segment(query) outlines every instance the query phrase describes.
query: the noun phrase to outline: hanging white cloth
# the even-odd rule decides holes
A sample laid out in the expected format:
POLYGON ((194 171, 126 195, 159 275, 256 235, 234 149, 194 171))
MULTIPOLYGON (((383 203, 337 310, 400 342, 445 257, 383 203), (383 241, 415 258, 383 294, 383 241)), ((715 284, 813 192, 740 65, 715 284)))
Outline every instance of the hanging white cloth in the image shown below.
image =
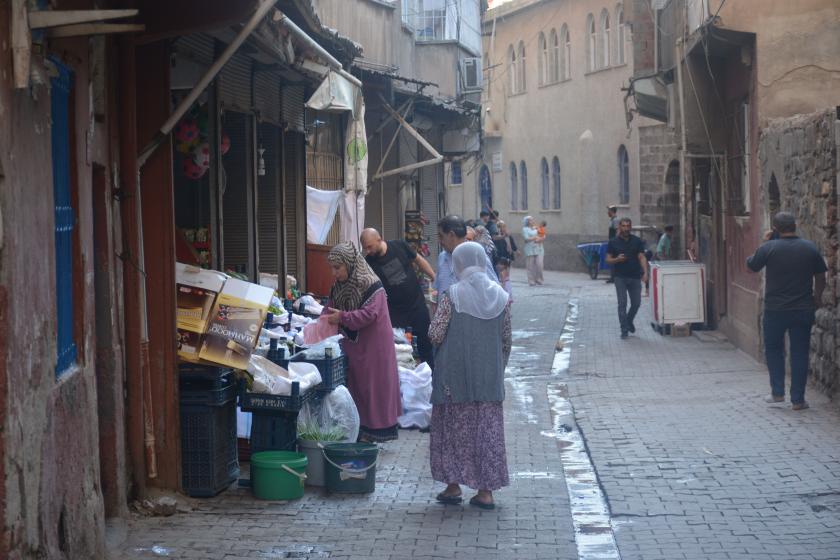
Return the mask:
POLYGON ((358 248, 360 248, 360 235, 365 223, 365 196, 364 192, 346 191, 343 194, 342 202, 340 206, 340 237, 341 241, 348 241, 358 248))
POLYGON ((343 194, 342 190, 334 191, 325 191, 306 186, 307 200, 307 242, 315 244, 324 244, 331 228, 340 202, 343 194))
POLYGON ((365 120, 365 107, 362 101, 353 116, 348 116, 346 130, 344 162, 345 190, 361 192, 362 197, 367 190, 368 168, 368 150, 365 120))
POLYGON ((504 310, 509 300, 507 292, 495 281, 489 277, 486 271, 487 263, 486 253, 482 245, 474 242, 466 242, 457 246, 452 253, 452 263, 458 282, 450 286, 448 293, 456 312, 464 313, 480 319, 492 319, 498 317, 504 310))

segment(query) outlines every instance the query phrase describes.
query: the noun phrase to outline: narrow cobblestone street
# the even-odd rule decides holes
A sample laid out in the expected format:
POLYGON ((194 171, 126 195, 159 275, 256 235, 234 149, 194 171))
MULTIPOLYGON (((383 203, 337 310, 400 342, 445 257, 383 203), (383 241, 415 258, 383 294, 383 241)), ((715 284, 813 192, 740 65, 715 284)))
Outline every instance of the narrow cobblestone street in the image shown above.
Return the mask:
POLYGON ((247 489, 234 487, 213 499, 189 501, 192 510, 169 517, 136 517, 112 531, 111 558, 317 558, 400 559, 404 558, 573 559, 840 558, 840 414, 812 388, 807 392, 812 409, 795 414, 788 404, 768 406, 760 398, 768 391, 764 367, 715 337, 662 337, 649 328, 648 300, 644 300, 636 335, 625 341, 619 340, 613 287, 579 274, 546 273, 546 287, 528 288, 521 270, 514 273, 514 348, 507 374, 506 433, 511 486, 497 493, 498 510, 487 512, 466 506, 441 506, 433 498, 442 486, 431 479, 428 466, 428 434, 401 430, 399 441, 384 446, 373 495, 336 497, 309 488, 304 498, 287 504, 255 500, 247 489), (572 517, 588 504, 590 489, 577 481, 587 469, 566 463, 568 441, 557 435, 565 430, 581 434, 598 476, 594 489, 606 499, 611 521, 603 531, 572 517), (587 548, 589 532, 598 533, 604 542, 617 544, 618 552, 587 548), (558 360, 554 351, 570 309, 574 310, 564 337, 566 350, 558 360), (574 409, 574 418, 557 416, 568 403, 574 409))

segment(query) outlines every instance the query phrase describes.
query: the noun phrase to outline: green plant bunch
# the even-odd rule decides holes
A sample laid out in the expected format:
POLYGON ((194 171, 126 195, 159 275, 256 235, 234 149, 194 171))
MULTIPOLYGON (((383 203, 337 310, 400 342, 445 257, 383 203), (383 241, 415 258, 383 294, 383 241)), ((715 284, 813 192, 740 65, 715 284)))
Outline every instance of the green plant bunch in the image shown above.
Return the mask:
POLYGON ((320 426, 311 424, 303 424, 298 426, 298 439, 317 441, 332 442, 342 441, 346 438, 346 434, 344 430, 339 427, 334 427, 327 429, 322 429, 320 426))

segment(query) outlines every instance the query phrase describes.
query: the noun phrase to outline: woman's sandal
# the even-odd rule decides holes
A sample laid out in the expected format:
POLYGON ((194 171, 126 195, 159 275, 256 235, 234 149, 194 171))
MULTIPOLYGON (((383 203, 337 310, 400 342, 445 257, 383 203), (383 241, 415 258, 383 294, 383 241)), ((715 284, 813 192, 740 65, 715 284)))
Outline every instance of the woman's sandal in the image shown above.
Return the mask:
POLYGON ((461 495, 446 494, 442 492, 436 496, 436 500, 441 503, 447 505, 456 505, 461 504, 463 499, 461 495))
POLYGON ((489 502, 489 503, 478 500, 478 496, 474 496, 469 500, 469 504, 478 508, 486 510, 491 510, 495 509, 495 502, 489 502))

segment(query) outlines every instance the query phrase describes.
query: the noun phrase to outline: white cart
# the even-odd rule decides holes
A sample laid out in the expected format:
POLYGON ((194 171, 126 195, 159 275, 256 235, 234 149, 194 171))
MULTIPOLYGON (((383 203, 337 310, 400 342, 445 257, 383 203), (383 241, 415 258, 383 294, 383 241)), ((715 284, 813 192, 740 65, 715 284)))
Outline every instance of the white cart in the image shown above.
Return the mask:
POLYGON ((654 261, 651 265, 651 300, 653 320, 652 327, 661 334, 670 333, 672 324, 705 324, 706 301, 705 278, 705 266, 701 263, 695 263, 691 261, 654 261))

